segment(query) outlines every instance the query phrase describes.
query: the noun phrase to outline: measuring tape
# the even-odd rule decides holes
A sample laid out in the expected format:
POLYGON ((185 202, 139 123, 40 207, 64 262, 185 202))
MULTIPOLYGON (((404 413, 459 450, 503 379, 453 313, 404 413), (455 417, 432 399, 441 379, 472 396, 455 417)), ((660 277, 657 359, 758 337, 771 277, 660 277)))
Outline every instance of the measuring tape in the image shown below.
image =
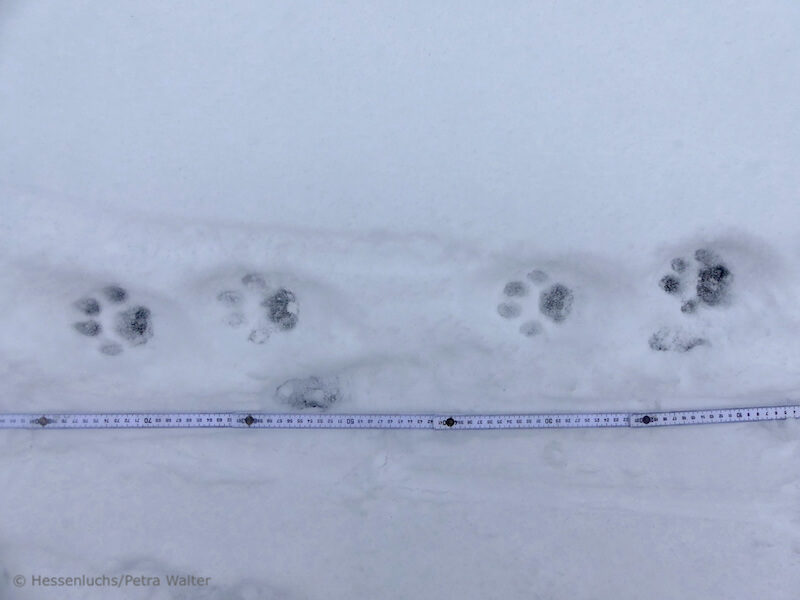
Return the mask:
POLYGON ((534 429, 633 427, 640 428, 687 425, 783 420, 790 418, 800 418, 800 405, 774 406, 663 412, 631 413, 497 414, 443 415, 439 414, 353 414, 307 415, 303 414, 226 412, 204 413, 94 413, 72 414, 0 414, 0 429, 133 429, 200 428, 281 429, 422 429, 445 430, 534 429))

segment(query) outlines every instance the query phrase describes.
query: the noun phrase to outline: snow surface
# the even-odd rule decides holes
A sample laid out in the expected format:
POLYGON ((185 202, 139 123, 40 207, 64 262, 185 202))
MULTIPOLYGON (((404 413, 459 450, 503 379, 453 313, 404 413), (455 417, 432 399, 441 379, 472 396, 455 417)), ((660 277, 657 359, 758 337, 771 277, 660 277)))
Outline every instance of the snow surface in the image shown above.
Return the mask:
MULTIPOLYGON (((692 2, 459 3, 251 2, 80 2, 60 4, 0 1, 0 411, 290 410, 287 380, 317 381, 334 400, 329 412, 629 411, 798 402, 800 387, 800 206, 800 120, 800 6, 790 2, 703 4, 692 2), (722 303, 684 315, 679 299, 658 288, 677 256, 693 264, 697 249, 713 251, 731 271, 730 292, 722 303), (99 298, 110 284, 128 290, 127 306, 150 309, 153 337, 138 345, 114 337, 113 305, 103 299, 102 335, 88 338, 75 330, 77 300, 99 298), (253 273, 296 296, 297 326, 285 332, 264 317, 263 294, 241 283, 253 273), (539 293, 557 282, 572 291, 572 309, 561 323, 539 314, 539 293), (656 331, 672 341, 705 340, 688 351, 650 349, 656 331), (503 288, 511 281, 525 281, 527 296, 508 298, 503 288), (497 307, 515 301, 522 315, 505 320, 497 307), (115 357, 99 350, 112 341, 125 348, 115 357), (241 304, 219 302, 225 291, 241 295, 241 304), (538 268, 547 282, 527 277, 538 268)), ((378 598, 795 598, 800 584, 800 477, 792 465, 800 454, 800 423, 792 422, 652 430, 475 432, 310 431, 8 431, 0 433, 0 598, 265 599, 378 598), (13 577, 120 574, 151 576, 185 572, 213 578, 206 588, 16 588, 13 577)))

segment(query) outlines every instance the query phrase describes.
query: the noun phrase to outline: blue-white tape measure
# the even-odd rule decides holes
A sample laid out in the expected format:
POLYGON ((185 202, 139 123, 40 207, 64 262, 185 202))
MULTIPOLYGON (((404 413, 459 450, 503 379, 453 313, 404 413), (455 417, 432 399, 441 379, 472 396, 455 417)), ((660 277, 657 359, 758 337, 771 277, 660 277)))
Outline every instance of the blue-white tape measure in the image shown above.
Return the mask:
POLYGON ((781 420, 800 417, 800 405, 787 405, 718 409, 638 413, 617 412, 611 413, 517 414, 304 414, 221 412, 207 413, 183 412, 139 413, 108 413, 46 414, 34 413, 0 414, 0 429, 133 429, 200 428, 281 429, 419 429, 452 430, 596 428, 623 427, 649 428, 653 427, 781 420))

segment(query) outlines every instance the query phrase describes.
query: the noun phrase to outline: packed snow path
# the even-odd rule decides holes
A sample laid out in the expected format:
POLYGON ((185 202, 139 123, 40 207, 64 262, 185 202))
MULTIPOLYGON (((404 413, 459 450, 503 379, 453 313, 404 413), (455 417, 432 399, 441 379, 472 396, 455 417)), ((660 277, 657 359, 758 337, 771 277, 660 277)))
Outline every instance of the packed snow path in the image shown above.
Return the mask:
POLYGON ((556 253, 533 247, 510 254, 445 237, 300 231, 136 217, 102 217, 21 194, 4 200, 9 212, 15 206, 36 223, 21 233, 8 226, 2 239, 3 303, 3 411, 286 410, 301 408, 357 412, 457 412, 468 406, 498 412, 682 409, 694 398, 703 400, 698 408, 759 403, 787 403, 798 386, 798 355, 789 352, 799 331, 800 309, 794 301, 800 280, 789 254, 765 240, 734 233, 654 248, 635 262, 631 257, 556 253))

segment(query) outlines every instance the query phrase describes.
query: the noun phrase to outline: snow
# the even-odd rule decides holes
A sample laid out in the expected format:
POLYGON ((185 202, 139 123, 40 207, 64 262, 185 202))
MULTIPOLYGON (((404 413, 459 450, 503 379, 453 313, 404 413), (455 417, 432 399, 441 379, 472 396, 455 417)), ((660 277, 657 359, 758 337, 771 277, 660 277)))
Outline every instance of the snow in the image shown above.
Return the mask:
MULTIPOLYGON (((461 412, 630 411, 795 403, 800 389, 800 263, 799 153, 800 7, 777 1, 700 6, 692 2, 464 3, 366 4, 350 2, 217 3, 85 2, 63 5, 0 3, 0 412, 238 410, 331 412, 461 412), (700 268, 695 251, 708 249, 731 273, 724 301, 682 313, 700 268), (153 337, 120 339, 115 314, 138 307, 150 310, 153 337), (563 322, 540 313, 541 294, 559 283, 573 298, 563 322), (658 287, 676 257, 688 261, 681 294, 668 294, 658 287), (269 298, 280 291, 298 326, 268 318, 269 298), (101 323, 100 336, 81 336, 72 325, 86 318, 101 323), (98 298, 101 315, 80 315, 76 301, 98 298), (129 297, 116 306, 102 290, 121 285, 129 297), (515 319, 500 316, 502 303, 514 304, 515 319), (649 342, 656 333, 669 350, 653 350, 649 342), (115 342, 124 350, 115 356, 100 350, 115 342)), ((792 598, 800 581, 800 479, 790 466, 800 453, 800 423, 787 422, 691 428, 480 432, 388 431, 0 431, 0 598, 202 599, 435 598, 792 598), (162 586, 34 588, 30 578, 105 575, 161 577, 162 586), (211 577, 208 587, 167 587, 167 574, 211 577)))

